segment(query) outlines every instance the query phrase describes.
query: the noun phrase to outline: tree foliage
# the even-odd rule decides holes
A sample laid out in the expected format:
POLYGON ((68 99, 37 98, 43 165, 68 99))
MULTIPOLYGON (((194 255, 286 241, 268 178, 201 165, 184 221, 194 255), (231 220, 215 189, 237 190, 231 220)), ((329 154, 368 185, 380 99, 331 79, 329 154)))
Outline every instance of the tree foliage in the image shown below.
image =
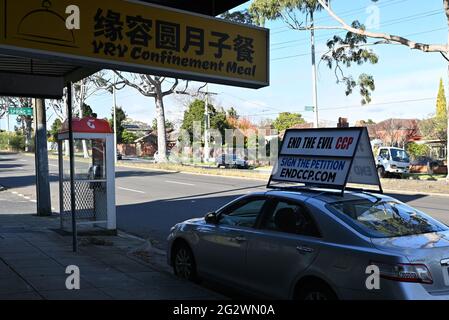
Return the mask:
POLYGON ((235 11, 233 12, 227 11, 220 15, 219 17, 226 20, 244 24, 254 24, 253 18, 252 17, 248 10, 244 10, 240 11, 235 11))
POLYGON ((447 103, 446 98, 443 81, 444 80, 440 79, 439 88, 436 105, 436 117, 439 118, 446 119, 447 115, 447 103))
POLYGON ((52 125, 50 130, 49 132, 50 138, 48 139, 52 142, 56 142, 58 139, 58 133, 61 131, 62 127, 62 121, 58 118, 56 118, 52 125))
MULTIPOLYGON (((193 136, 194 122, 200 122, 202 132, 204 132, 205 124, 205 102, 201 100, 197 99, 192 102, 184 113, 184 116, 181 128, 187 131, 192 138, 193 136)), ((212 129, 217 129, 224 135, 225 129, 230 129, 231 127, 227 121, 226 112, 222 110, 216 109, 213 105, 209 104, 208 107, 210 120, 210 124, 212 129)))
POLYGON ((122 143, 127 144, 133 144, 138 137, 132 132, 128 131, 129 130, 124 129, 122 133, 121 139, 122 143))
MULTIPOLYGON (((362 105, 371 102, 371 95, 375 88, 375 82, 373 76, 363 73, 361 73, 356 80, 352 75, 346 75, 344 68, 348 68, 355 64, 360 65, 367 63, 373 64, 377 64, 379 59, 377 55, 370 49, 366 47, 368 37, 363 34, 359 34, 351 32, 347 32, 345 36, 341 37, 336 35, 327 41, 328 52, 324 53, 321 59, 334 73, 338 84, 344 84, 346 96, 352 94, 355 88, 359 88, 362 105)), ((255 22, 259 24, 264 24, 266 20, 283 20, 291 29, 302 31, 316 29, 311 18, 314 13, 323 9, 318 0, 255 0, 249 8, 249 12, 255 22)), ((358 21, 354 21, 351 25, 353 28, 364 31, 366 27, 358 21)), ((329 0, 325 0, 325 3, 329 3, 329 0)))
POLYGON ((293 126, 306 123, 304 119, 303 119, 302 115, 298 113, 282 112, 278 116, 273 123, 274 128, 280 132, 293 127, 293 126))
POLYGON ((412 160, 414 160, 420 157, 427 156, 429 155, 430 151, 430 147, 424 144, 418 144, 414 142, 408 143, 406 149, 412 160))
MULTIPOLYGON (((126 120, 127 116, 122 107, 117 106, 116 109, 116 123, 115 123, 117 142, 118 144, 123 143, 122 138, 123 133, 125 129, 123 126, 123 122, 126 120)), ((111 115, 111 119, 109 119, 109 123, 113 129, 114 124, 113 119, 113 111, 112 109, 111 115)))

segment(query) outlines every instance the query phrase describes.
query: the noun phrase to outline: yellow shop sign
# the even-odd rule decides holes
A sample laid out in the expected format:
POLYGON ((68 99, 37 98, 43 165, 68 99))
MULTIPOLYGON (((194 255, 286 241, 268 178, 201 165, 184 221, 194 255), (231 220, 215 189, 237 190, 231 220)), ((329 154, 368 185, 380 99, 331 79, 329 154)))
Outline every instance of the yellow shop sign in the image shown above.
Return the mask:
POLYGON ((151 74, 255 88, 269 85, 269 66, 268 57, 269 33, 267 29, 239 24, 205 16, 134 1, 114 0, 97 0, 93 1, 79 0, 0 0, 0 52, 11 52, 32 57, 41 57, 73 62, 98 68, 106 68, 151 74), (68 18, 67 7, 75 7, 79 13, 79 28, 68 28, 66 23, 68 18))

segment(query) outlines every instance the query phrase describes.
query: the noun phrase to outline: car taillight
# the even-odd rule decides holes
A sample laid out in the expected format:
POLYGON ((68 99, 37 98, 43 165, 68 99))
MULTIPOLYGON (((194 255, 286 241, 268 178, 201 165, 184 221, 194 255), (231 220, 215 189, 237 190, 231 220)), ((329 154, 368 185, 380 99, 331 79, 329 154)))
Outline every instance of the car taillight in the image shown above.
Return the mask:
POLYGON ((379 267, 380 275, 383 278, 395 281, 421 283, 430 284, 434 283, 431 274, 426 265, 422 264, 392 264, 378 263, 374 262, 371 264, 379 267))

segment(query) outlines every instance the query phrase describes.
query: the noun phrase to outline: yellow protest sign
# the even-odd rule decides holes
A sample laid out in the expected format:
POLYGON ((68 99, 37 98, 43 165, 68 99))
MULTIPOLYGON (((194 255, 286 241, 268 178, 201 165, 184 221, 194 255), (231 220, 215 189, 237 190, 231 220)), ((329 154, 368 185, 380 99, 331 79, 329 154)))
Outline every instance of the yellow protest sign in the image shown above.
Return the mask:
POLYGON ((69 0, 0 0, 1 9, 0 18, 0 54, 3 49, 30 56, 36 54, 61 60, 68 60, 85 65, 144 73, 155 74, 188 79, 257 88, 269 85, 268 49, 269 34, 267 29, 238 24, 218 19, 167 8, 159 6, 121 0, 97 0, 93 1, 69 0), (71 29, 67 22, 71 12, 69 6, 79 9, 79 29, 71 29))

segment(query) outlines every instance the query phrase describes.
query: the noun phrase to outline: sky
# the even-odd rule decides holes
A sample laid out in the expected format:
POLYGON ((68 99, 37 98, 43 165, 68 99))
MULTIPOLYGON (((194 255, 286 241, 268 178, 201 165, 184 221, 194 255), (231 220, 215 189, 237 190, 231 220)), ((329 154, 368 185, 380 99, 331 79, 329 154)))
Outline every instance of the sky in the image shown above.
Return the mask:
MULTIPOLYGON (((318 101, 320 122, 334 126, 339 117, 346 117, 352 125, 359 119, 379 121, 389 118, 414 118, 423 119, 435 112, 436 97, 440 78, 447 84, 448 72, 447 61, 438 53, 425 53, 397 45, 383 45, 372 47, 379 56, 378 64, 353 67, 346 72, 356 77, 362 72, 374 75, 376 85, 376 89, 372 96, 372 103, 362 107, 357 89, 350 97, 345 95, 343 85, 337 84, 334 73, 324 64, 318 65, 318 101)), ((313 121, 313 112, 305 112, 305 106, 312 105, 312 76, 310 46, 310 32, 291 30, 281 21, 268 22, 265 26, 270 29, 270 86, 260 89, 249 89, 211 84, 208 90, 218 94, 213 98, 216 105, 226 108, 235 107, 239 114, 257 123, 265 119, 275 119, 280 112, 300 112, 306 120, 313 121)), ((333 0, 332 9, 349 23, 356 19, 372 28, 369 30, 407 36, 415 41, 430 43, 447 43, 447 25, 441 0, 379 0, 375 5, 369 0, 333 0), (379 13, 378 25, 372 18, 374 11, 379 13)), ((155 118, 155 107, 153 99, 142 96, 132 88, 127 88, 117 92, 117 104, 121 106, 130 118, 149 123, 155 118)), ((88 98, 87 102, 100 117, 110 117, 112 102, 112 96, 107 92, 88 98)), ((179 123, 185 108, 185 97, 170 96, 165 99, 166 116, 169 120, 179 123)), ((319 30, 315 32, 318 58, 326 48, 326 40, 339 31, 319 30)), ((324 11, 316 14, 316 25, 337 25, 324 11)), ((50 125, 55 118, 51 111, 48 115, 50 125)), ((249 1, 236 9, 245 9, 250 5, 249 1)), ((0 128, 6 127, 5 120, 2 120, 0 128)), ((204 83, 192 83, 194 88, 204 83)))

